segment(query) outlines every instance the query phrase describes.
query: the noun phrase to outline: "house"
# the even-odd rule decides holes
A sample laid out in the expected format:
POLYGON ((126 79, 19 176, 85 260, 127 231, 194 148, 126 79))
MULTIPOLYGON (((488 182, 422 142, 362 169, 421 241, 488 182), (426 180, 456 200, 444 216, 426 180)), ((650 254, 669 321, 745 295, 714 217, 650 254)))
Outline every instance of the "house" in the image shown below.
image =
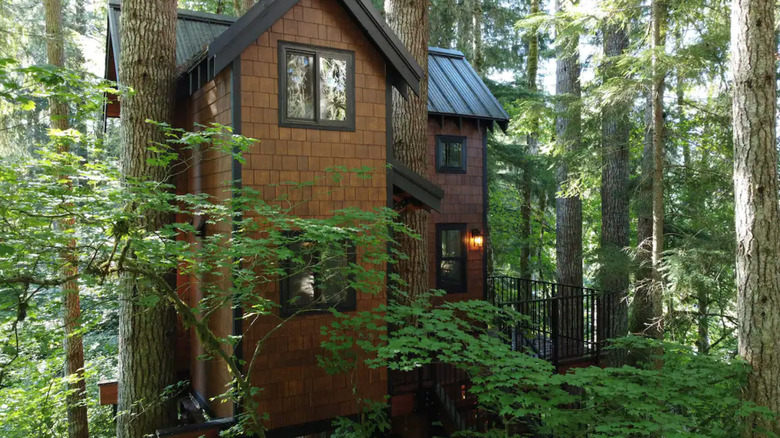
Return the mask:
MULTIPOLYGON (((176 59, 180 70, 175 125, 191 130, 198 124, 218 123, 232 127, 234 132, 261 140, 247 152, 244 163, 215 153, 202 157, 177 182, 180 191, 225 197, 225 181, 241 180, 244 186, 259 189, 271 199, 277 195, 273 183, 312 180, 334 165, 383 169, 392 164, 386 175, 378 174, 340 195, 312 202, 295 212, 304 217, 318 217, 349 205, 364 209, 411 204, 430 210, 430 284, 448 291, 447 299, 483 299, 486 295, 486 261, 480 241, 486 230, 486 143, 489 130, 507 127, 509 117, 460 52, 433 48, 429 49, 428 138, 428 162, 425 174, 421 176, 392 158, 391 90, 396 89, 403 95, 418 93, 423 71, 369 0, 262 0, 240 18, 180 10, 178 14, 176 59), (342 73, 322 80, 335 68, 342 73)), ((331 318, 326 313, 296 317, 269 340, 269 353, 262 357, 261 371, 252 380, 263 389, 260 408, 269 413, 270 437, 325 436, 334 417, 356 414, 355 402, 343 376, 330 376, 317 366, 315 356, 319 348, 319 328, 331 318)), ((194 334, 182 333, 177 349, 177 370, 191 381, 197 400, 216 417, 229 418, 235 414, 233 405, 207 401, 224 390, 230 379, 218 362, 197 359, 202 351, 194 334)), ((405 390, 384 370, 359 369, 358 376, 367 395, 378 399, 391 392, 394 422, 402 436, 426 436, 423 431, 411 432, 416 388, 405 390)), ((120 2, 109 0, 106 77, 116 80, 119 54, 120 2)), ((216 315, 214 329, 224 336, 245 331, 240 316, 228 308, 216 315)), ((356 296, 349 309, 368 310, 385 301, 385 296, 356 296)), ((179 278, 188 285, 189 299, 195 302, 201 295, 196 278, 179 278)), ((117 117, 122 109, 116 101, 106 107, 107 117, 117 117)), ((242 347, 250 349, 258 335, 250 330, 242 347)), ((185 428, 163 433, 172 436, 184 436, 185 428)), ((224 424, 211 422, 197 430, 224 424)), ((230 282, 228 277, 213 281, 230 282)))

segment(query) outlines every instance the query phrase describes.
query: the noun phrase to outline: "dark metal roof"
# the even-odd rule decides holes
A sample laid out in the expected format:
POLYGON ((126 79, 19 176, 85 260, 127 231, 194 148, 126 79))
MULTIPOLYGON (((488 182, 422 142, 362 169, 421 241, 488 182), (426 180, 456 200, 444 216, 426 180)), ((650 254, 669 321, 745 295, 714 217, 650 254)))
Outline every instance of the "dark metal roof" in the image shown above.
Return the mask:
POLYGON ((509 120, 509 116, 461 52, 454 50, 435 48, 429 48, 429 78, 427 106, 429 114, 479 119, 495 121, 505 130, 509 120))
MULTIPOLYGON (((236 17, 179 9, 177 13, 176 56, 176 66, 184 65, 203 50, 235 22, 236 17)), ((119 35, 121 4, 121 0, 109 0, 109 22, 115 62, 118 63, 120 47, 119 35)))

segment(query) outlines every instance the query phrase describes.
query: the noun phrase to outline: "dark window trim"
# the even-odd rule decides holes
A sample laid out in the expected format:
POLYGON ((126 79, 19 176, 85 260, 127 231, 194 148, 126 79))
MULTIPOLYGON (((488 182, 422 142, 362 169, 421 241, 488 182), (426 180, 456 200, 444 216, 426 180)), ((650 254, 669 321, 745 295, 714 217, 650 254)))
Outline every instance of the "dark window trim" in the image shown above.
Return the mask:
POLYGON ((350 51, 283 41, 278 41, 278 67, 279 71, 278 88, 279 126, 285 127, 345 131, 355 131, 356 106, 355 101, 355 51, 350 51), (314 120, 302 120, 287 117, 286 74, 286 55, 288 50, 312 55, 314 59, 314 120), (320 99, 319 94, 319 68, 320 58, 324 55, 347 60, 347 103, 346 120, 340 121, 321 120, 319 114, 320 99))
POLYGON ((444 290, 448 293, 464 293, 467 291, 468 251, 466 242, 467 234, 467 223, 441 223, 436 225, 436 288, 444 290), (441 263, 445 258, 442 255, 442 241, 441 236, 442 232, 448 230, 456 230, 461 232, 461 257, 449 257, 445 259, 455 259, 462 261, 461 283, 457 285, 445 284, 441 277, 441 263))
MULTIPOLYGON (((300 309, 307 309, 306 314, 330 313, 329 309, 332 307, 339 311, 353 311, 357 309, 356 290, 352 287, 347 288, 347 299, 334 306, 312 306, 308 308, 300 306, 292 306, 288 304, 290 298, 289 283, 290 260, 284 260, 281 265, 287 275, 279 281, 280 310, 281 316, 285 317, 290 316, 300 309)), ((347 262, 352 264, 357 263, 357 259, 355 247, 347 242, 343 244, 350 247, 347 253, 347 262)), ((300 235, 300 232, 290 232, 288 236, 300 235)), ((354 275, 350 274, 350 281, 354 281, 354 275)))
POLYGON ((463 174, 467 173, 467 139, 465 136, 437 135, 436 138, 436 148, 435 152, 436 172, 438 173, 450 173, 463 174), (442 165, 440 158, 440 149, 446 141, 448 143, 459 142, 462 144, 461 151, 461 157, 462 167, 447 167, 442 165))

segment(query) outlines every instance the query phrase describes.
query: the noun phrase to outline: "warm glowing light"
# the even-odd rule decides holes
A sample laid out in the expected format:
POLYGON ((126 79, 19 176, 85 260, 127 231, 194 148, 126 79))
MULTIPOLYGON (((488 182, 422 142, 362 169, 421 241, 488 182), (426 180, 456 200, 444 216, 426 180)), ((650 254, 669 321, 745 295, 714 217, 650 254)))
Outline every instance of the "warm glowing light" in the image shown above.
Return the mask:
POLYGON ((478 229, 472 229, 471 232, 470 240, 471 246, 473 249, 482 249, 483 245, 483 237, 480 230, 478 229))

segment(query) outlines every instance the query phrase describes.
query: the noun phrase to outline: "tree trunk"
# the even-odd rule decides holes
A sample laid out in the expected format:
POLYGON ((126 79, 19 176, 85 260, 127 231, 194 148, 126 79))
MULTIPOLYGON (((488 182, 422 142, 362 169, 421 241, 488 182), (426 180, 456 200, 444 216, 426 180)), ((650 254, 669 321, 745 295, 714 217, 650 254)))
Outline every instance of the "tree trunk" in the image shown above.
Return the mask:
MULTIPOLYGON (((659 61, 660 52, 664 52, 666 37, 666 20, 667 6, 664 0, 652 0, 652 42, 651 47, 653 51, 652 61, 653 75, 652 99, 653 122, 653 155, 654 159, 653 180, 653 225, 652 258, 653 273, 652 278, 652 286, 655 290, 654 295, 657 299, 662 300, 664 284, 661 272, 663 260, 664 234, 664 112, 663 102, 666 72, 659 61)), ((658 318, 657 330, 662 331, 662 318, 658 318)))
MULTIPOLYGON (((600 275, 601 289, 614 293, 603 301, 599 315, 600 339, 624 336, 628 330, 627 311, 627 296, 629 283, 628 268, 628 258, 624 250, 629 244, 629 148, 631 103, 623 101, 607 103, 602 110, 602 178, 601 201, 602 215, 601 238, 602 264, 600 275)), ((616 66, 614 57, 624 55, 628 48, 629 39, 626 29, 619 24, 608 24, 604 30, 604 54, 606 58, 604 68, 605 82, 621 75, 616 66)))
POLYGON ((657 294, 652 285, 653 196, 653 178, 654 170, 653 143, 654 133, 652 121, 652 100, 649 93, 646 101, 644 147, 642 156, 641 177, 637 193, 637 240, 638 244, 637 255, 638 267, 636 273, 635 295, 633 300, 629 325, 629 332, 637 334, 643 334, 650 337, 659 338, 662 334, 657 323, 662 313, 661 296, 657 294))
MULTIPOLYGON (((562 158, 557 170, 558 189, 559 193, 556 198, 556 254, 558 282, 562 284, 558 292, 562 298, 560 302, 560 333, 570 341, 561 345, 565 354, 578 355, 583 347, 579 340, 583 339, 583 303, 580 297, 583 280, 582 253, 582 203, 578 194, 562 193, 566 182, 570 179, 569 165, 572 161, 572 157, 580 148, 581 143, 580 72, 578 45, 579 39, 578 35, 564 36, 559 32, 556 36, 559 46, 556 63, 556 148, 561 152, 562 158)), ((565 0, 556 0, 556 13, 564 12, 572 4, 565 0)))
MULTIPOLYGON (((122 97, 120 139, 122 147, 120 156, 124 178, 163 182, 167 180, 167 168, 148 164, 153 154, 148 148, 151 142, 164 142, 165 138, 157 127, 144 122, 148 119, 169 123, 172 118, 175 83, 175 56, 176 0, 124 0, 122 9, 121 48, 118 82, 133 89, 134 93, 122 97)), ((148 281, 125 274, 120 288, 119 311, 119 416, 117 420, 117 437, 122 438, 136 438, 152 433, 157 429, 171 425, 175 419, 175 404, 161 397, 165 388, 175 382, 172 353, 175 316, 172 309, 148 281), (157 296, 161 298, 155 306, 142 305, 139 298, 157 296)), ((135 226, 150 230, 158 230, 169 218, 163 215, 143 215, 135 226)))
MULTIPOLYGON (((521 214, 521 238, 522 242, 520 264, 520 277, 525 278, 532 278, 530 266, 531 262, 532 202, 532 188, 533 182, 530 159, 525 158, 524 163, 521 192, 522 197, 521 214)), ((530 93, 535 95, 538 89, 537 84, 537 78, 539 54, 538 49, 538 29, 531 29, 530 34, 527 61, 527 86, 530 93)), ((538 120, 535 116, 531 121, 531 131, 527 138, 527 147, 526 156, 529 157, 537 153, 538 145, 538 120)), ((532 0, 530 11, 531 15, 539 13, 539 0, 532 0)))
MULTIPOLYGON (((70 379, 66 401, 66 406, 68 421, 68 437, 73 438, 85 438, 89 437, 86 397, 86 385, 84 377, 84 354, 82 337, 79 331, 81 315, 78 280, 73 280, 64 284, 62 288, 63 297, 65 338, 64 337, 65 361, 65 373, 70 379)), ((47 43, 46 47, 49 64, 61 68, 65 66, 64 35, 62 28, 62 5, 60 0, 44 0, 47 43)), ((57 130, 69 130, 68 109, 67 103, 58 98, 50 98, 50 114, 51 128, 57 130)), ((78 273, 78 257, 76 251, 76 241, 72 239, 68 244, 68 249, 63 252, 63 277, 70 277, 78 273)), ((63 230, 72 229, 75 225, 72 219, 59 222, 63 230)), ((66 145, 61 147, 60 152, 68 153, 70 148, 66 145)), ((71 184, 67 175, 63 175, 64 179, 68 180, 67 184, 71 184)))
MULTIPOLYGON (((745 393, 746 399, 780 414, 780 346, 777 341, 777 335, 780 331, 780 230, 780 207, 778 203, 778 184, 776 138, 776 46, 774 18, 775 2, 768 0, 733 0, 731 39, 732 50, 731 69, 734 77, 732 110, 733 116, 735 211, 737 241, 736 262, 736 276, 738 292, 739 353, 753 368, 745 393)), ((747 423, 780 434, 780 422, 751 417, 747 423)), ((766 435, 746 428, 744 435, 752 438, 766 435)))
POLYGON ((457 48, 465 54, 467 60, 473 62, 474 25, 474 2, 478 0, 458 0, 458 23, 457 44, 457 48))
MULTIPOLYGON (((386 0, 384 6, 386 19, 390 27, 398 36, 423 69, 424 74, 420 82, 420 96, 409 93, 409 99, 404 99, 397 91, 393 91, 393 120, 394 154, 395 158, 422 176, 426 176, 427 139, 428 49, 429 31, 428 2, 424 0, 386 0)), ((398 272, 408 283, 408 292, 413 298, 427 292, 429 288, 428 273, 428 231, 429 213, 422 209, 403 212, 401 218, 402 223, 421 236, 419 240, 406 237, 400 237, 400 250, 408 256, 407 260, 400 261, 397 265, 398 272)))
POLYGON ((477 73, 481 76, 485 76, 484 65, 483 40, 482 36, 483 18, 483 9, 482 0, 474 0, 473 12, 474 18, 474 51, 473 58, 471 61, 477 73))

